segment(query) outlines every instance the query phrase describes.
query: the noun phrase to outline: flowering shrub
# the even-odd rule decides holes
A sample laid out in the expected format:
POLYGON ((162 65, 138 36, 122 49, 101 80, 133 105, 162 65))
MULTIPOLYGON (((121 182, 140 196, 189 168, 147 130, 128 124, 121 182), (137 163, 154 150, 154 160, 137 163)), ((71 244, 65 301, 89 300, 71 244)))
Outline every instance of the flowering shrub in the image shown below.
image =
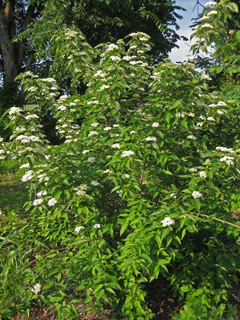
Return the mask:
POLYGON ((84 300, 85 304, 92 302, 87 310, 103 311, 103 304, 107 303, 117 310, 122 319, 150 319, 154 316, 147 303, 148 297, 144 286, 161 275, 171 282, 173 291, 184 303, 184 307, 175 319, 200 319, 221 319, 224 313, 234 314, 234 310, 227 308, 228 291, 239 274, 238 240, 240 225, 233 217, 233 212, 239 205, 239 132, 234 131, 238 122, 239 100, 225 100, 221 92, 208 92, 208 79, 196 71, 192 63, 175 64, 168 60, 154 67, 149 64, 147 53, 150 48, 148 35, 141 33, 134 33, 114 44, 104 44, 92 49, 78 30, 63 30, 52 39, 52 48, 55 58, 53 70, 61 63, 59 78, 71 75, 73 95, 63 94, 53 78, 41 79, 30 73, 21 75, 23 88, 41 106, 49 109, 57 122, 56 131, 66 141, 58 146, 50 146, 41 131, 38 114, 12 107, 8 112, 13 130, 12 147, 23 171, 22 182, 28 184, 33 198, 25 204, 26 216, 19 224, 18 233, 4 232, 2 250, 8 251, 1 278, 2 313, 5 318, 15 311, 20 311, 34 303, 50 305, 54 304, 59 319, 77 317, 77 312, 73 304, 84 300), (76 88, 82 81, 87 88, 83 94, 78 94, 76 88))

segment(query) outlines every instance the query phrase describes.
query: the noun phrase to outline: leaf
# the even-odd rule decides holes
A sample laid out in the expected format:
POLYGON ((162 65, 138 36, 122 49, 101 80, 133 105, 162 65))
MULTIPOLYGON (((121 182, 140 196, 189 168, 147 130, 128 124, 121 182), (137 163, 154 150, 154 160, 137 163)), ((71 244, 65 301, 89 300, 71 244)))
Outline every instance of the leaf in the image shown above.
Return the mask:
POLYGON ((126 220, 122 227, 121 228, 120 232, 120 236, 123 234, 128 227, 130 219, 126 219, 126 220))

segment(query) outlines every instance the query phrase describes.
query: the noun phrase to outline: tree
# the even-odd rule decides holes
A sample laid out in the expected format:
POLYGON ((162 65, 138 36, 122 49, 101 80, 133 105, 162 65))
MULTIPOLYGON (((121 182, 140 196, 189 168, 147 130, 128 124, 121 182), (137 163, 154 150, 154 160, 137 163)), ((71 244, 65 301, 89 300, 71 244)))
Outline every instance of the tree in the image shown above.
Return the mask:
POLYGON ((28 49, 27 43, 27 39, 22 39, 22 41, 17 42, 13 42, 13 39, 19 34, 25 31, 31 22, 38 17, 42 6, 38 6, 35 2, 27 1, 9 0, 5 1, 1 0, 0 3, 0 56, 1 72, 3 73, 3 77, 5 81, 14 81, 16 77, 19 73, 28 69, 30 65, 33 60, 33 51, 28 49))
POLYGON ((47 51, 49 41, 52 35, 63 26, 75 26, 79 27, 86 37, 90 44, 94 46, 102 42, 113 41, 131 32, 140 30, 150 35, 155 46, 153 53, 156 56, 166 57, 169 51, 174 47, 176 42, 180 37, 170 27, 177 27, 176 18, 182 18, 176 11, 182 8, 167 0, 157 1, 149 0, 145 1, 127 0, 123 1, 103 0, 94 1, 90 0, 77 2, 75 1, 58 1, 54 0, 40 1, 11 0, 7 1, 0 0, 0 48, 1 70, 4 75, 4 79, 14 80, 20 72, 28 70, 30 65, 33 60, 33 53, 39 54, 47 51), (11 42, 19 33, 23 35, 18 42, 11 42), (31 49, 29 46, 29 36, 32 36, 31 45, 31 49), (41 19, 38 18, 41 12, 41 19), (30 23, 35 21, 35 25, 30 23), (26 33, 26 31, 31 24, 31 26, 26 33))

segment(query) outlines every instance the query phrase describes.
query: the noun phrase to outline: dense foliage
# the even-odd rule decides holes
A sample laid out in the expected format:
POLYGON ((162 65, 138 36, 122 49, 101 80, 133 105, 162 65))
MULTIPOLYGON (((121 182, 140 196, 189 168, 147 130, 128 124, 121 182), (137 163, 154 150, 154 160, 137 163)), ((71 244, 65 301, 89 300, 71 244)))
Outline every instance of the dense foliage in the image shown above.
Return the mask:
MULTIPOLYGON (((3 233, 1 248, 5 253, 1 258, 1 313, 4 320, 18 312, 23 313, 34 305, 54 305, 58 318, 80 318, 75 307, 78 302, 90 303, 87 312, 104 310, 104 302, 116 309, 121 319, 150 319, 154 316, 147 303, 146 284, 158 278, 160 274, 171 282, 173 290, 184 306, 174 319, 233 319, 236 310, 227 303, 232 285, 239 280, 239 222, 233 217, 238 211, 240 197, 238 192, 240 175, 239 166, 239 95, 229 98, 223 90, 209 92, 208 83, 210 78, 197 72, 191 62, 175 64, 168 60, 153 67, 147 55, 150 49, 149 36, 141 32, 133 33, 113 44, 105 44, 92 48, 78 29, 63 28, 51 39, 51 48, 54 58, 53 68, 56 78, 40 78, 29 72, 21 75, 23 87, 30 99, 34 99, 39 107, 29 113, 13 106, 5 115, 10 117, 10 126, 13 132, 10 144, 2 142, 1 158, 13 157, 19 161, 22 172, 22 182, 28 185, 31 198, 25 205, 26 213, 18 220, 14 214, 1 219, 3 233), (48 108, 57 122, 56 130, 65 143, 52 147, 45 138, 38 123, 40 107, 48 108), (83 80, 87 90, 81 94, 61 94, 56 79, 70 75, 73 89, 83 80)), ((211 24, 198 27, 199 36, 208 34, 222 22, 225 14, 228 20, 238 8, 221 0, 219 4, 210 1, 206 15, 219 17, 211 24), (226 3, 226 11, 221 10, 226 3)), ((240 88, 236 83, 232 92, 237 92, 240 88)), ((234 41, 239 42, 239 37, 236 31, 234 41)))

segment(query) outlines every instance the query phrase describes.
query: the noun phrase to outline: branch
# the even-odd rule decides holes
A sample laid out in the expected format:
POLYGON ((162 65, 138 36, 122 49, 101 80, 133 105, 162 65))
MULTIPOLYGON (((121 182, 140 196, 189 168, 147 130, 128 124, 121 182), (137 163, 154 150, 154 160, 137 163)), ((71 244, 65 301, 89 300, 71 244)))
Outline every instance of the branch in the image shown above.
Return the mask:
MULTIPOLYGON (((189 212, 190 214, 204 217, 209 218, 210 218, 219 222, 227 224, 237 228, 240 229, 240 226, 237 225, 224 220, 219 219, 217 218, 202 214, 199 213, 189 212)), ((187 211, 186 213, 188 213, 187 211)))

